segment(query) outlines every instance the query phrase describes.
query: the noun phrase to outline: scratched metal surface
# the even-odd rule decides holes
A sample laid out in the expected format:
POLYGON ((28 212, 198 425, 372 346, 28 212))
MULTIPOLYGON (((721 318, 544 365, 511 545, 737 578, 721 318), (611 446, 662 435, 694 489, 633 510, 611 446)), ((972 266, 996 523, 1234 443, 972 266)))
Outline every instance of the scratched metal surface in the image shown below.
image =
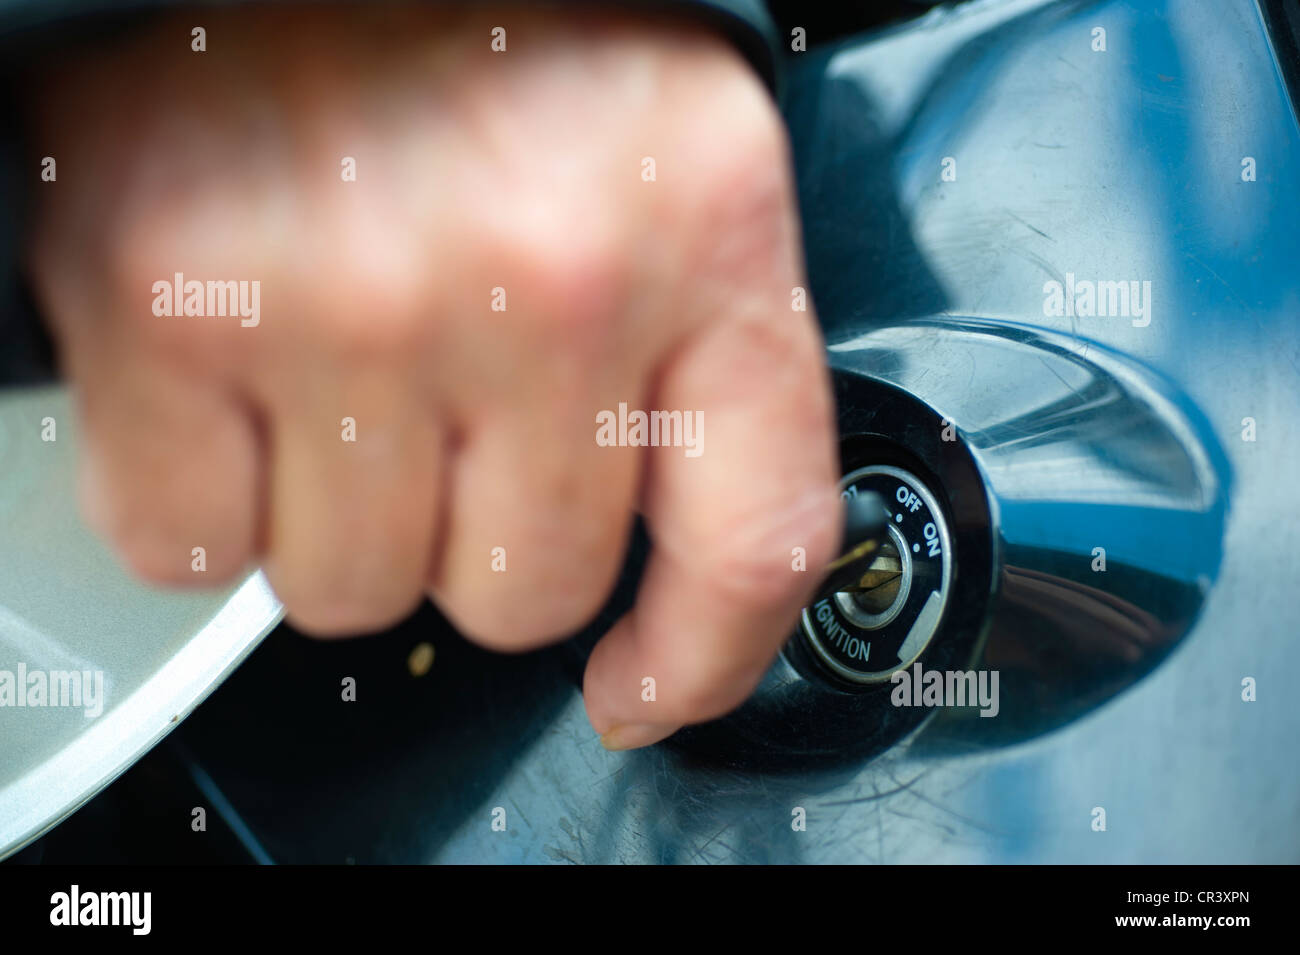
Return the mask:
POLYGON ((979 3, 809 57, 794 74, 787 106, 802 170, 813 289, 831 338, 929 313, 1028 323, 1124 352, 1178 383, 1215 430, 1234 477, 1221 569, 1195 629, 1165 663, 1134 688, 1070 725, 1026 744, 956 757, 924 756, 924 735, 865 766, 833 776, 764 777, 727 770, 722 752, 710 767, 666 750, 608 756, 593 743, 575 693, 431 859, 470 860, 1197 862, 1300 862, 1300 711, 1289 702, 1300 655, 1297 639, 1300 520, 1291 478, 1300 463, 1300 247, 1294 187, 1300 140, 1260 17, 1252 3, 1188 2, 1134 4, 979 3), (1142 329, 1123 319, 1044 318, 1042 285, 1068 271, 1085 278, 1151 278, 1153 321, 1142 329), (514 804, 528 819, 512 837, 493 839, 482 823, 492 806, 514 804), (1257 158, 1257 182, 1241 182, 1241 157, 1257 158), (943 156, 957 158, 957 181, 938 180, 943 156), (1258 679, 1258 702, 1240 700, 1244 676, 1258 679), (1258 441, 1241 441, 1241 420, 1256 418, 1258 441), (795 805, 808 812, 807 832, 790 830, 795 805), (1095 805, 1107 809, 1107 832, 1090 828, 1095 805), (1093 27, 1106 29, 1107 51, 1091 50, 1093 27))
MULTIPOLYGON (((1300 138, 1256 8, 1247 2, 1057 3, 1000 0, 969 5, 802 57, 789 76, 786 105, 799 167, 812 288, 830 341, 845 344, 873 334, 902 341, 925 323, 1034 325, 1087 351, 1092 343, 1125 355, 1178 385, 1222 447, 1231 486, 1220 559, 1196 624, 1168 658, 1137 684, 1065 726, 1020 744, 953 752, 933 745, 930 725, 872 761, 816 771, 752 772, 729 751, 664 747, 624 754, 605 753, 585 720, 571 647, 503 659, 463 644, 430 608, 385 638, 313 643, 282 627, 176 733, 271 859, 307 862, 1300 862, 1300 718, 1288 684, 1300 670, 1298 524, 1292 477, 1300 465, 1300 236, 1293 193, 1300 138), (1043 283, 1069 272, 1089 279, 1151 279, 1152 323, 1043 316, 1043 283), (414 681, 404 667, 413 642, 426 640, 438 647, 433 671, 414 681), (339 704, 340 677, 357 677, 359 701, 339 704), (1256 157, 1258 181, 1241 182, 1240 159, 1256 157), (1241 702, 1240 681, 1257 678, 1258 702, 1241 702), (1241 418, 1257 419, 1258 441, 1240 441, 1241 418), (957 181, 939 181, 942 157, 957 159, 957 181), (1094 806, 1107 809, 1107 832, 1091 830, 1094 806), (1093 28, 1106 29, 1107 51, 1091 50, 1093 28), (790 828, 794 808, 807 811, 807 831, 790 828), (506 831, 491 830, 493 808, 506 810, 506 831)), ((1000 384, 972 374, 971 405, 997 403, 1000 384)), ((1170 550, 1171 567, 1204 563, 1170 550)))

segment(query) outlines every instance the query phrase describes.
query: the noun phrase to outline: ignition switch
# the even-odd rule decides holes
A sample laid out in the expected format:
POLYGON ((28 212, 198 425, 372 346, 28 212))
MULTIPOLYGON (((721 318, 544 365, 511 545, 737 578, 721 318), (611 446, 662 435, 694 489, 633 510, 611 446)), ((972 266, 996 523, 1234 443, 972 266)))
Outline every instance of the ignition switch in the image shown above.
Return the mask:
POLYGON ((859 563, 841 590, 823 596, 802 612, 801 632, 819 661, 838 677, 855 684, 886 683, 894 673, 911 665, 928 647, 940 625, 952 585, 952 544, 945 514, 931 490, 910 471, 890 465, 873 465, 850 472, 841 482, 841 495, 851 502, 863 496, 877 499, 885 511, 886 529, 873 553, 859 563))

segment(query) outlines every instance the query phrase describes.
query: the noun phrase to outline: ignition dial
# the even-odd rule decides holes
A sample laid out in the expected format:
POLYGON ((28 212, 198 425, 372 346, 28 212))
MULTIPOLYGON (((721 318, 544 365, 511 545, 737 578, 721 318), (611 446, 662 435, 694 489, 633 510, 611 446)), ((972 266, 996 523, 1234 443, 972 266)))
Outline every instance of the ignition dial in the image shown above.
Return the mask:
POLYGON ((888 519, 888 533, 854 585, 817 601, 802 612, 801 631, 817 658, 836 675, 857 685, 887 682, 893 674, 911 665, 928 647, 940 625, 952 584, 952 545, 945 515, 933 492, 910 471, 887 465, 874 465, 853 471, 841 481, 841 493, 847 500, 872 491, 883 501, 888 519))

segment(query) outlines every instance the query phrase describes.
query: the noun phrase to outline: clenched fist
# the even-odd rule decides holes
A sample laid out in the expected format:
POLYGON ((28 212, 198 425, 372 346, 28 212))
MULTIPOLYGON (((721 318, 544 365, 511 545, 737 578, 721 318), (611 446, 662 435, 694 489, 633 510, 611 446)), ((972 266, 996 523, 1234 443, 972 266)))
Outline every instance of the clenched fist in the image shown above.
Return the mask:
POLYGON ((57 158, 57 181, 42 183, 29 237, 30 274, 76 393, 85 436, 81 484, 86 515, 143 578, 192 585, 191 548, 205 547, 209 583, 260 562, 297 626, 324 635, 380 629, 401 619, 428 593, 467 636, 489 647, 517 651, 560 639, 588 622, 611 592, 636 512, 644 515, 654 546, 634 609, 595 648, 583 687, 591 722, 612 749, 644 745, 741 703, 778 649, 836 544, 839 524, 833 420, 827 375, 812 313, 792 309, 792 290, 804 284, 787 147, 778 113, 751 68, 724 40, 697 26, 589 11, 375 7, 205 12, 206 53, 191 49, 191 19, 165 18, 113 45, 46 65, 32 88, 32 151, 57 158), (656 680, 656 700, 641 700, 645 676, 656 680), (493 27, 505 27, 505 51, 493 49, 493 27))

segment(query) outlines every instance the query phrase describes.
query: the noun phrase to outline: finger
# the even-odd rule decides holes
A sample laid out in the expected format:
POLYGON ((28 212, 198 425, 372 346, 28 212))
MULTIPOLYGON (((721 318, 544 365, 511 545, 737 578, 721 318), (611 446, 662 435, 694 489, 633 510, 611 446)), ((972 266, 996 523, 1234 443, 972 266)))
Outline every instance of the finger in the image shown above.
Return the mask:
POLYGON ((485 413, 458 454, 450 480, 448 530, 431 579, 431 592, 437 604, 463 633, 480 643, 501 650, 525 650, 572 633, 591 620, 608 597, 624 557, 631 526, 639 465, 636 447, 601 446, 596 439, 596 410, 617 405, 617 388, 603 386, 584 376, 572 375, 567 383, 545 388, 545 395, 516 394, 509 405, 485 413))
POLYGON ((342 635, 376 631, 399 622, 418 605, 429 566, 430 542, 435 531, 442 438, 431 408, 408 376, 382 363, 363 360, 350 365, 322 360, 298 366, 304 370, 289 394, 272 400, 271 466, 266 573, 296 627, 317 635, 342 635))
POLYGON ((89 361, 77 356, 71 361, 84 437, 79 470, 79 493, 88 522, 108 538, 135 574, 154 583, 191 586, 223 583, 248 566, 254 555, 258 488, 258 447, 255 427, 246 407, 211 381, 193 377, 172 363, 153 359, 146 350, 102 349, 89 361))
POLYGON ((837 543, 840 505, 836 492, 834 430, 825 370, 812 324, 789 320, 761 320, 714 326, 670 369, 659 392, 660 406, 700 414, 701 455, 693 459, 672 448, 651 449, 644 507, 653 547, 635 606, 595 648, 585 675, 584 694, 589 717, 608 748, 631 748, 660 740, 682 725, 717 717, 738 705, 749 694, 789 633, 800 608, 837 543))

